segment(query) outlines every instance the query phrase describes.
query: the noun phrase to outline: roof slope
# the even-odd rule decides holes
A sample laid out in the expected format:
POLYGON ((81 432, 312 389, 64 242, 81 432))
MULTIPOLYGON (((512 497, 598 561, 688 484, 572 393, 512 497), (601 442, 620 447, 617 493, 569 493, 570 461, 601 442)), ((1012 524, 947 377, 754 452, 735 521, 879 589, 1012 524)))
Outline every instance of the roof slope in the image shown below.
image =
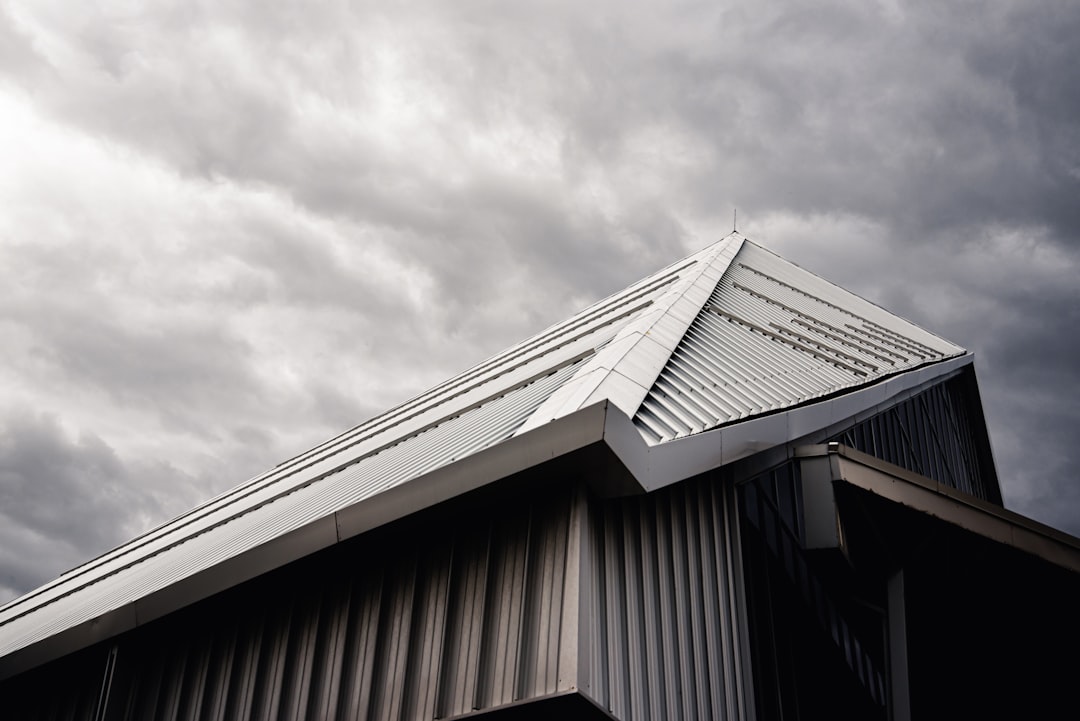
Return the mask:
MULTIPOLYGON (((639 445, 662 443, 854 387, 862 387, 900 372, 960 354, 964 351, 732 234, 403 404, 256 477, 0 608, 0 678, 67 650, 32 652, 57 636, 87 629, 82 645, 153 618, 269 568, 242 561, 263 548, 277 566, 347 537, 338 514, 361 507, 462 460, 525 441, 600 402, 617 409, 637 426, 639 445), (194 591, 177 592, 171 606, 154 601, 191 579, 211 575, 217 580, 194 591), (279 541, 300 533, 315 539, 285 553, 279 541), (246 575, 223 571, 225 563, 239 560, 246 575), (11 663, 13 653, 33 660, 11 663)), ((439 501, 429 492, 418 492, 399 514, 439 501)))
POLYGON ((634 414, 634 421, 650 442, 665 441, 757 415, 786 408, 940 360, 963 354, 964 350, 807 271, 754 244, 746 242, 634 414))

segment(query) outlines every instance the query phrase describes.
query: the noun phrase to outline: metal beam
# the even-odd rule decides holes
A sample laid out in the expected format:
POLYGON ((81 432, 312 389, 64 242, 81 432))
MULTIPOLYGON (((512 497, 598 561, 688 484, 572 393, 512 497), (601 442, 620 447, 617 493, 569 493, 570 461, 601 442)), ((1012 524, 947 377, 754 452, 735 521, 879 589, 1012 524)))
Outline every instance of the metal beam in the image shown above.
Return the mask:
POLYGON ((890 677, 889 700, 891 721, 911 721, 910 688, 908 669, 904 574, 902 569, 892 574, 887 581, 887 605, 889 672, 890 677))

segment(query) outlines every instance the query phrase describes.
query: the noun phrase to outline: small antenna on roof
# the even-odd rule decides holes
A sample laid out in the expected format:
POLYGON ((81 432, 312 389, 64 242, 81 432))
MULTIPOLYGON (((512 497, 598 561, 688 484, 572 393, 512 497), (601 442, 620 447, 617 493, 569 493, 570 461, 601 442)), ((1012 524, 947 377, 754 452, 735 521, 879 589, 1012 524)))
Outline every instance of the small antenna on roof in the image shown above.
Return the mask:
POLYGON ((737 232, 737 207, 733 208, 734 211, 733 216, 733 232, 737 232))

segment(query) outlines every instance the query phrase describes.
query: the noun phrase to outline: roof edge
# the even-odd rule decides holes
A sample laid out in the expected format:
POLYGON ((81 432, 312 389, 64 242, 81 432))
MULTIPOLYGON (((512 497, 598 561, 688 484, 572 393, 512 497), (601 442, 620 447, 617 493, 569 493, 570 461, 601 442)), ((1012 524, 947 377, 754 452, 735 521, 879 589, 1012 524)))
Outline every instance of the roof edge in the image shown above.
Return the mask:
POLYGON ((803 446, 794 451, 798 458, 836 457, 838 462, 830 465, 833 483, 843 482, 914 510, 937 518, 970 533, 1016 549, 1073 572, 1080 573, 1080 539, 1029 518, 900 467, 838 443, 803 446))
POLYGON ((900 373, 868 386, 831 397, 654 445, 648 445, 633 421, 621 413, 607 413, 604 439, 645 490, 651 492, 768 449, 792 443, 850 418, 874 413, 893 402, 899 396, 917 390, 973 363, 973 353, 961 355, 900 373))
POLYGON ((528 433, 514 437, 339 510, 141 598, 0 656, 0 680, 4 679, 131 630, 297 560, 394 521, 557 458, 602 441, 609 404, 603 401, 562 417, 528 433))

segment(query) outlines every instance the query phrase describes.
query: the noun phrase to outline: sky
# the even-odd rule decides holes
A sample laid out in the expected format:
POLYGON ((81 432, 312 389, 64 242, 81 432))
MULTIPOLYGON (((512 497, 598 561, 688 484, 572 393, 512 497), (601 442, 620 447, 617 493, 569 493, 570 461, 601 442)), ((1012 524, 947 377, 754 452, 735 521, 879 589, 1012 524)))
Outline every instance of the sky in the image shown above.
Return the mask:
POLYGON ((799 2, 347 2, 0 1, 0 603, 394 405, 730 232, 735 207, 742 235, 973 352, 1007 508, 1080 536, 1080 5, 1073 0, 908 3, 886 0, 799 2))

